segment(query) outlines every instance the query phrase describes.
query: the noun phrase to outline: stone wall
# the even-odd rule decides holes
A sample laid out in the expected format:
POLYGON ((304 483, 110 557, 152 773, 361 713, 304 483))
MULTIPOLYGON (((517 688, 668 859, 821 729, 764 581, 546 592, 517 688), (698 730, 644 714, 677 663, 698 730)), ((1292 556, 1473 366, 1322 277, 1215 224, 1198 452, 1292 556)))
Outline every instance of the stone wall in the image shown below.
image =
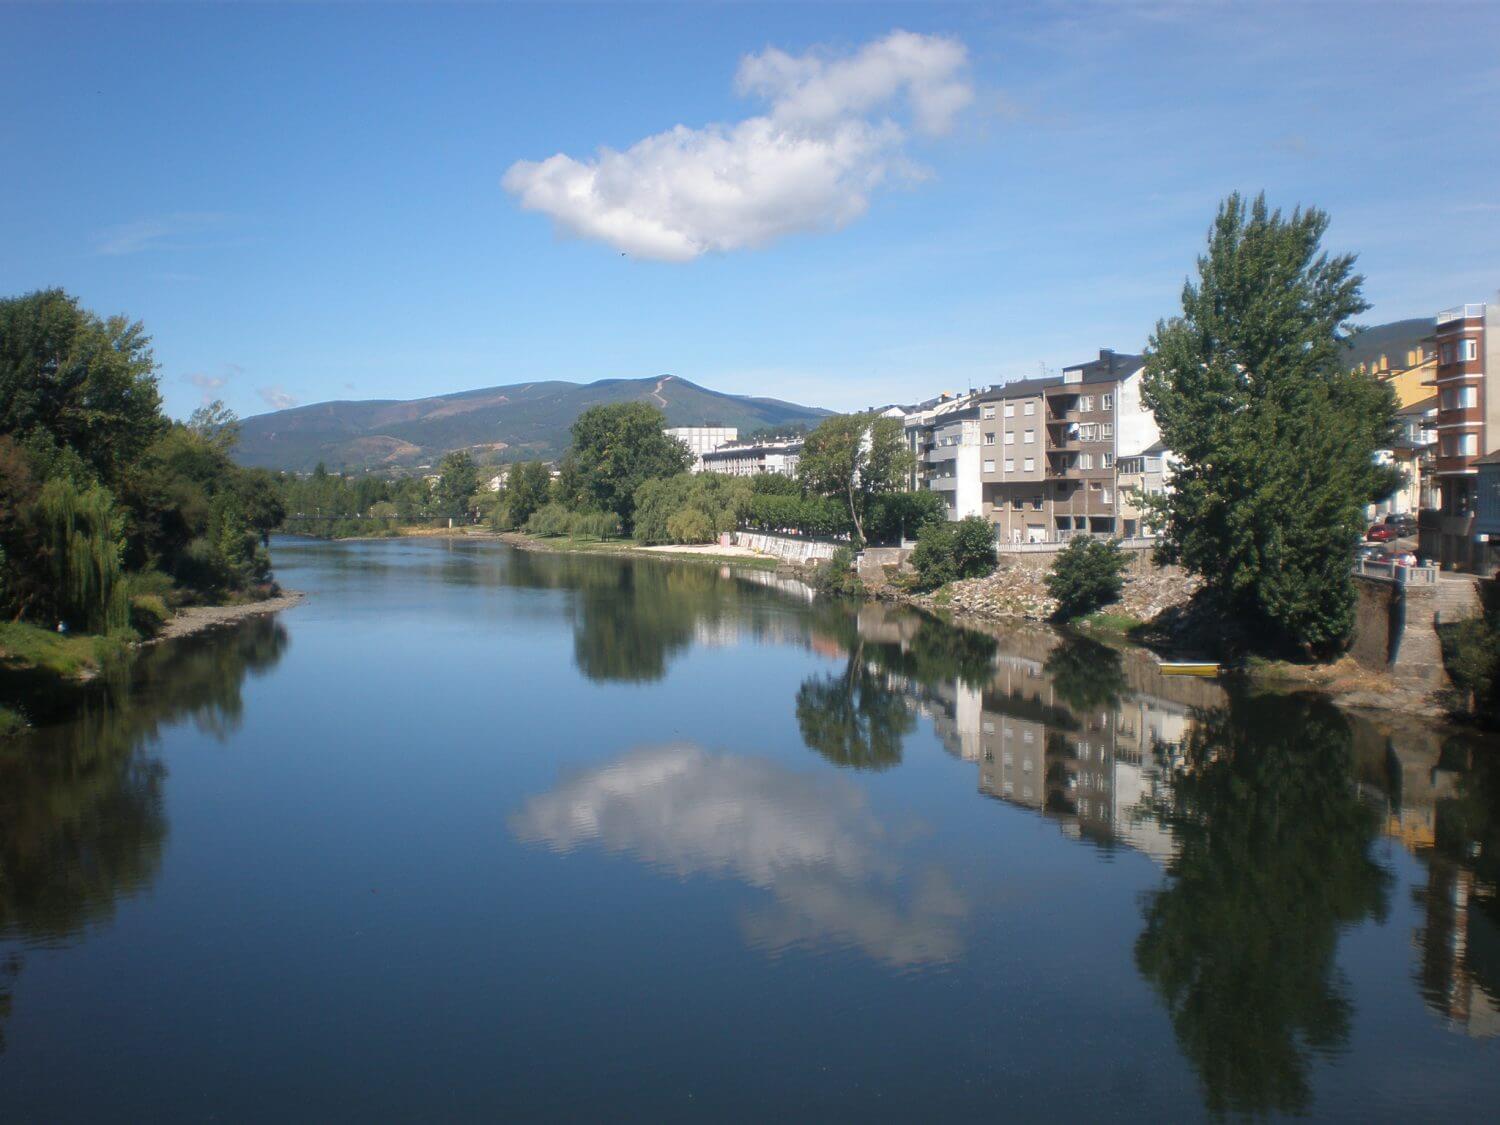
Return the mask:
POLYGON ((1439 621, 1450 622, 1468 614, 1476 597, 1472 584, 1459 579, 1442 578, 1438 586, 1403 585, 1389 579, 1360 574, 1354 580, 1358 603, 1350 653, 1364 667, 1389 673, 1393 678, 1418 687, 1439 688, 1447 682, 1438 627, 1439 621))

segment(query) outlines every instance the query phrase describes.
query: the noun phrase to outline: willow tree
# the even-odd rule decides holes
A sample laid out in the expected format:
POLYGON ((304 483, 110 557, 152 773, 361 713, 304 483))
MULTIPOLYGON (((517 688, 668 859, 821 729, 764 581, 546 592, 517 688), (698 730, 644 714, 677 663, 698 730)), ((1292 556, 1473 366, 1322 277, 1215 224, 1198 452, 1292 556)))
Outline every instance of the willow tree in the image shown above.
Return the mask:
POLYGON ((53 479, 43 487, 38 502, 39 515, 44 526, 58 610, 64 617, 92 632, 105 633, 128 625, 129 608, 120 559, 121 519, 110 493, 99 484, 80 489, 65 479, 53 479))
POLYGON ((1364 507, 1394 488, 1393 471, 1375 463, 1374 453, 1393 439, 1396 402, 1391 388, 1351 368, 1348 343, 1353 318, 1368 308, 1350 254, 1330 257, 1320 250, 1329 217, 1320 210, 1269 211, 1263 195, 1248 205, 1236 193, 1222 204, 1198 264, 1199 278, 1184 285, 1181 316, 1158 323, 1148 350, 1143 395, 1174 458, 1172 490, 1153 504, 1162 529, 1158 557, 1199 574, 1228 610, 1272 644, 1320 654, 1336 648, 1352 626, 1354 599, 1350 563, 1364 525, 1364 507))

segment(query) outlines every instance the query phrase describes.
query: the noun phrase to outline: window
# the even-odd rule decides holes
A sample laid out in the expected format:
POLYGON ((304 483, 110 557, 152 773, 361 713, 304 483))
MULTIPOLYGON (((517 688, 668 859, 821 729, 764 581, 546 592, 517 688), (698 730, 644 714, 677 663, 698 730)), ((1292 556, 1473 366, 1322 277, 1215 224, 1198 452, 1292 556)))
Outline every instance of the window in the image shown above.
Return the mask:
POLYGON ((995 460, 985 460, 983 463, 983 471, 987 473, 993 473, 995 470, 995 460))
POLYGON ((993 405, 983 407, 982 412, 982 419, 987 420, 993 419, 995 416, 995 409, 993 405))
POLYGON ((1100 435, 1102 439, 1108 440, 1113 438, 1114 428, 1112 423, 1102 423, 1100 429, 1100 435))
POLYGON ((1102 503, 1105 505, 1112 505, 1112 493, 1110 489, 1104 488, 1102 491, 1102 503))
POLYGON ((1006 431, 1004 434, 1004 444, 1008 446, 1015 444, 1015 431, 1006 431))
POLYGON ((1096 423, 1085 423, 1078 426, 1078 436, 1080 441, 1094 441, 1098 440, 1099 434, 1099 425, 1096 423))
POLYGON ((1023 413, 1027 416, 1033 416, 1035 413, 1036 404, 1035 400, 1029 400, 1024 403, 1023 413))
MULTIPOLYGON (((1031 457, 1026 457, 1023 461, 1023 470, 1026 472, 1033 472, 1035 467, 1035 460, 1031 457)), ((1039 503, 1033 506, 1040 507, 1039 503)))
POLYGON ((1100 461, 1101 468, 1109 468, 1113 467, 1114 459, 1114 454, 1106 452, 1101 454, 1100 461))
POLYGON ((1446 344, 1441 347, 1440 358, 1440 363, 1445 365, 1450 364, 1454 361, 1454 347, 1450 344, 1446 344))
POLYGON ((1089 470, 1093 468, 1093 455, 1090 453, 1083 453, 1079 455, 1078 464, 1078 468, 1082 470, 1089 470))
POLYGON ((1006 473, 1010 473, 1014 472, 1014 458, 1005 458, 1003 462, 1003 471, 1006 473))
POLYGON ((1094 409, 1094 395, 1082 395, 1080 399, 1080 404, 1079 409, 1083 412, 1092 412, 1094 409))
POLYGON ((1467 338, 1460 341, 1458 345, 1458 359, 1461 361, 1474 361, 1477 357, 1477 341, 1472 338, 1467 338))
POLYGON ((1022 509, 1024 502, 1022 498, 1017 496, 1012 499, 1012 505, 1013 509, 1018 510, 1022 509))
POLYGON ((1003 414, 1005 418, 1012 418, 1015 414, 1015 404, 1012 402, 1005 402, 1004 407, 1003 414))
POLYGON ((1032 429, 1028 429, 1024 431, 1023 442, 1029 444, 1035 442, 1035 431, 1032 429))
POLYGON ((1105 393, 1101 397, 1101 409, 1105 411, 1109 411, 1113 409, 1112 394, 1105 393))
POLYGON ((995 445, 996 436, 994 432, 986 432, 984 435, 984 445, 995 445))
POLYGON ((1031 498, 1031 502, 1033 510, 1041 510, 1043 506, 1043 496, 1039 494, 1031 498))
POLYGON ((1457 436, 1457 454, 1461 456, 1472 456, 1477 455, 1477 435, 1473 433, 1465 433, 1457 436))
POLYGON ((1096 493, 1100 491, 1102 485, 1097 481, 1089 482, 1089 490, 1096 493))

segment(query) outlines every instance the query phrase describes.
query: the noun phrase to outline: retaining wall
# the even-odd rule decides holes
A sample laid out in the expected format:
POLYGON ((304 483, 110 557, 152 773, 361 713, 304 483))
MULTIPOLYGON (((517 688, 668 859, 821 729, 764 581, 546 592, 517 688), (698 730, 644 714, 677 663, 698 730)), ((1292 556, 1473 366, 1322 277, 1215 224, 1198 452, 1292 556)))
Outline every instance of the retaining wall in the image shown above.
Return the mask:
POLYGON ((835 542, 747 531, 735 531, 732 539, 736 545, 789 562, 803 565, 828 559, 842 544, 835 542))

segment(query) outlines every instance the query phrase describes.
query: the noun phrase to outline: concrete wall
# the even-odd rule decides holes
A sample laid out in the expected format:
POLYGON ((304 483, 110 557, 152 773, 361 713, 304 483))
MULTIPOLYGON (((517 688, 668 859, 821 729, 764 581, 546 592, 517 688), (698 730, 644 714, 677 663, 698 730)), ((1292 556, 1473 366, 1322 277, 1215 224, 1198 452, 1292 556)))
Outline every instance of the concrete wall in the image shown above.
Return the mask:
POLYGON ((829 559, 842 544, 828 541, 807 539, 746 531, 736 531, 734 535, 734 544, 793 563, 803 564, 829 559))
POLYGON ((1440 620, 1448 623, 1472 611, 1470 599, 1474 598, 1472 585, 1449 580, 1439 586, 1403 586, 1389 579, 1360 575, 1354 579, 1357 598, 1356 617, 1350 652, 1362 666, 1388 673, 1396 679, 1419 687, 1438 688, 1447 683, 1437 626, 1440 620))

